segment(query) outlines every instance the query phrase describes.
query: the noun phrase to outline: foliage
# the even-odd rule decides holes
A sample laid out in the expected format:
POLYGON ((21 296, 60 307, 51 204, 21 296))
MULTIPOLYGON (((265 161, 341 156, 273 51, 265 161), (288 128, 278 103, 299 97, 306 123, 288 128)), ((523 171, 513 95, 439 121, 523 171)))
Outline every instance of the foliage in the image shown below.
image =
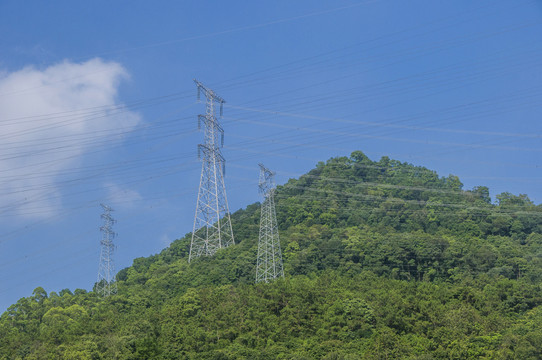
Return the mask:
POLYGON ((237 244, 213 255, 187 262, 190 234, 174 242, 159 254, 134 260, 133 265, 118 272, 118 294, 102 300, 95 292, 62 290, 58 295, 37 287, 31 296, 21 299, 0 316, 0 359, 338 359, 466 359, 542 359, 542 291, 542 208, 532 203, 526 195, 499 194, 493 204, 486 187, 480 186, 466 191, 457 176, 439 177, 435 172, 384 157, 376 163, 357 150, 349 157, 332 158, 298 179, 292 179, 277 189, 276 204, 286 277, 271 284, 254 284, 259 218, 259 203, 231 215, 237 244))

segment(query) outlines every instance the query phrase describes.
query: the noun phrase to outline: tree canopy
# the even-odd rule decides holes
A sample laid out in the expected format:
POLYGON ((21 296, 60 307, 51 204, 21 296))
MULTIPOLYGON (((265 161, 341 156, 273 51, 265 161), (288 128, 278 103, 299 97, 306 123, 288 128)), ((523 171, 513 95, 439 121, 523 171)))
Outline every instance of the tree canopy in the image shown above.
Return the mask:
POLYGON ((348 156, 321 162, 308 173, 277 188, 275 197, 286 278, 267 284, 254 284, 260 204, 253 204, 231 215, 236 245, 219 251, 212 257, 202 257, 187 263, 191 234, 175 241, 159 254, 137 260, 117 274, 118 294, 102 299, 94 291, 68 290, 48 293, 42 288, 36 288, 31 296, 22 298, 0 316, 0 359, 359 359, 542 359, 542 207, 533 203, 526 195, 500 194, 492 201, 487 187, 481 186, 466 191, 457 175, 441 177, 432 170, 383 157, 373 162, 359 150, 348 156))

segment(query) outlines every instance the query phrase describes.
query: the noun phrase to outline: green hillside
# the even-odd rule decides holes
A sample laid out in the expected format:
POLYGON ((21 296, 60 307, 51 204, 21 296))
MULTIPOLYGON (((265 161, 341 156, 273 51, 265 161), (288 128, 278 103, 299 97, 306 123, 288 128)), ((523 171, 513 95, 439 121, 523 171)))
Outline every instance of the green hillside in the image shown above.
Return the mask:
POLYGON ((133 265, 118 272, 118 294, 102 300, 94 292, 62 290, 58 295, 40 288, 10 307, 0 318, 0 359, 407 359, 542 359, 542 207, 531 202, 526 195, 499 194, 492 202, 487 188, 482 186, 467 191, 456 176, 440 177, 433 171, 384 157, 375 163, 360 152, 355 152, 349 157, 334 158, 319 164, 307 174, 278 187, 275 197, 286 278, 269 284, 254 284, 260 205, 255 203, 231 215, 236 245, 220 251, 213 257, 201 257, 187 264, 190 234, 176 241, 158 255, 135 259, 133 265))

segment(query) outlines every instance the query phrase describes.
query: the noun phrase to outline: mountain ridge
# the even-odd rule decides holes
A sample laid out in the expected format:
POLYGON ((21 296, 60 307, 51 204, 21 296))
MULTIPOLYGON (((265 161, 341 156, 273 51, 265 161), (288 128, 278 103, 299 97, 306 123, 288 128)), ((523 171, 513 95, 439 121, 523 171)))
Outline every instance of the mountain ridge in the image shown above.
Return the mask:
POLYGON ((187 358, 324 359, 385 358, 432 359, 469 358, 535 359, 542 357, 542 332, 536 324, 542 320, 542 256, 542 207, 532 203, 526 195, 498 194, 493 204, 487 187, 479 186, 467 191, 457 176, 440 177, 435 171, 383 157, 373 162, 359 150, 346 157, 336 157, 320 163, 308 173, 277 187, 275 198, 286 278, 269 284, 254 284, 259 218, 259 202, 231 214, 236 245, 217 252, 214 257, 202 257, 187 263, 190 233, 155 255, 135 259, 132 266, 118 272, 118 294, 102 300, 94 292, 62 290, 58 295, 37 287, 32 296, 21 299, 0 316, 0 359, 68 358, 73 359, 170 359, 187 358))

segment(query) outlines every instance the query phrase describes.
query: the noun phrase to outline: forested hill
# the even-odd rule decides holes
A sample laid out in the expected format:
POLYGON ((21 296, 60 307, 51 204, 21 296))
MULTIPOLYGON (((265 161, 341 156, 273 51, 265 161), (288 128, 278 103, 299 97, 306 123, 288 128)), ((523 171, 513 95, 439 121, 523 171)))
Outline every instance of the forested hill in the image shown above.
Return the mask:
POLYGON ((499 194, 492 202, 487 188, 482 186, 467 191, 456 176, 440 177, 435 172, 384 157, 375 163, 360 152, 355 152, 349 157, 335 158, 319 164, 307 174, 278 187, 275 198, 286 277, 273 283, 254 285, 260 206, 256 203, 231 215, 236 244, 209 257, 187 262, 190 234, 176 241, 158 255, 135 259, 133 265, 118 272, 118 294, 102 300, 93 292, 64 290, 57 294, 38 289, 9 308, 0 318, 0 359, 404 359, 542 359, 542 207, 531 202, 526 195, 499 194))

